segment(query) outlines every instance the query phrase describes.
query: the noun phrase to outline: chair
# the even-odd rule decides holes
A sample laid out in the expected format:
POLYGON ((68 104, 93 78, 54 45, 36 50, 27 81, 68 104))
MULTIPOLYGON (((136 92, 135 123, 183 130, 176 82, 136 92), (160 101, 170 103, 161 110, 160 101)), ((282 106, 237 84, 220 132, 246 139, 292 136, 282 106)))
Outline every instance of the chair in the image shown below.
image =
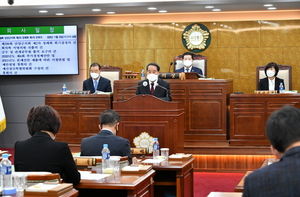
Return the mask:
MULTIPOLYGON (((283 79, 284 81, 285 86, 285 90, 292 90, 292 66, 288 65, 282 65, 278 64, 279 70, 277 77, 283 79)), ((256 69, 256 78, 257 82, 256 86, 256 90, 258 90, 259 84, 259 80, 266 77, 265 72, 264 73, 265 66, 257 66, 256 69)))
MULTIPOLYGON (((204 78, 205 77, 207 77, 207 57, 201 55, 195 54, 194 53, 194 58, 192 66, 200 68, 202 70, 204 78)), ((174 57, 174 73, 175 71, 175 70, 180 69, 182 67, 183 67, 182 55, 181 55, 174 57)))
POLYGON ((110 80, 111 81, 112 91, 113 89, 114 81, 117 80, 121 79, 122 77, 122 68, 120 67, 115 67, 107 65, 103 65, 105 66, 101 66, 101 72, 100 74, 101 76, 106 78, 110 80))

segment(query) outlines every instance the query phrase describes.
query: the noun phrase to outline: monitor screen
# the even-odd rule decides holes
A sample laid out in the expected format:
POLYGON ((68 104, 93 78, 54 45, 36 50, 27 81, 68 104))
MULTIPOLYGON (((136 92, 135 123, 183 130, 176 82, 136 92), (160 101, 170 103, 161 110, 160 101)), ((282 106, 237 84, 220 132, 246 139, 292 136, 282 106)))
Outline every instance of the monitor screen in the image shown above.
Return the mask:
POLYGON ((12 27, 0 27, 0 50, 1 54, 0 59, 1 64, 0 67, 1 70, 0 75, 75 75, 79 74, 78 57, 78 50, 77 25, 66 25, 64 26, 34 26, 12 27))

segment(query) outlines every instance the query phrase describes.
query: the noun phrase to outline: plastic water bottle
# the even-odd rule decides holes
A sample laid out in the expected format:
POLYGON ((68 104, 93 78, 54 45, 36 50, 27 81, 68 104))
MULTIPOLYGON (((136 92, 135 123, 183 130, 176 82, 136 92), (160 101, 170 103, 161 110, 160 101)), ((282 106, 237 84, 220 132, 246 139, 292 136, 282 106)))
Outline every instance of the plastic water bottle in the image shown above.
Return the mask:
POLYGON ((279 93, 284 93, 284 87, 282 81, 279 86, 279 93))
POLYGON ((153 159, 157 159, 157 156, 159 156, 160 148, 159 141, 158 143, 158 138, 154 138, 153 147, 153 159))
POLYGON ((110 168, 109 162, 110 156, 110 150, 108 148, 108 144, 103 144, 102 155, 102 173, 105 173, 105 169, 110 168))
POLYGON ((67 92, 67 88, 66 84, 63 84, 62 89, 62 94, 66 94, 67 92))
POLYGON ((142 69, 141 74, 141 80, 145 80, 146 78, 145 77, 145 73, 144 69, 142 69))
POLYGON ((3 188, 11 188, 13 187, 12 180, 12 171, 11 167, 12 165, 9 159, 8 158, 8 154, 2 154, 2 159, 1 164, 2 164, 3 180, 3 188))

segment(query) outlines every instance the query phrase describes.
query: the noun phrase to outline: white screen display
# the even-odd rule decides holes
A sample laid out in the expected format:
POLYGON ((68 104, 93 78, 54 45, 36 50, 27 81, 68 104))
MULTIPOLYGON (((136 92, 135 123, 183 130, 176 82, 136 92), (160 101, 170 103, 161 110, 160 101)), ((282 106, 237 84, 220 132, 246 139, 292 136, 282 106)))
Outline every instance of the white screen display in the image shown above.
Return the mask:
POLYGON ((78 50, 77 27, 76 25, 69 25, 67 26, 38 26, 16 27, 0 27, 0 54, 1 52, 0 61, 1 63, 0 68, 1 70, 0 75, 77 75, 79 71, 78 66, 78 50))

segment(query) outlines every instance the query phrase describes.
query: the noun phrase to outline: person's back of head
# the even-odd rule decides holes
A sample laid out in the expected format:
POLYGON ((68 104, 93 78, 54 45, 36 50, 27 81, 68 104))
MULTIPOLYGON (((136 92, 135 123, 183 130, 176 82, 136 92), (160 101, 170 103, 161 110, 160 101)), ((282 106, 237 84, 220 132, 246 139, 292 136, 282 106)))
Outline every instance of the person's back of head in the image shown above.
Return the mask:
POLYGON ((50 106, 44 105, 40 105, 42 106, 36 106, 31 108, 28 115, 27 120, 27 122, 28 130, 31 136, 36 132, 41 131, 47 131, 51 132, 55 135, 56 135, 60 127, 61 121, 58 112, 50 106))
POLYGON ((119 114, 115 111, 111 109, 107 110, 105 110, 100 116, 100 123, 101 127, 104 125, 113 126, 117 123, 120 122, 120 118, 119 114))
POLYGON ((284 153, 286 150, 288 148, 293 144, 300 141, 300 111, 298 108, 291 106, 284 106, 284 107, 277 111, 273 112, 267 121, 266 126, 266 133, 269 140, 272 146, 278 151, 282 153, 284 153))

